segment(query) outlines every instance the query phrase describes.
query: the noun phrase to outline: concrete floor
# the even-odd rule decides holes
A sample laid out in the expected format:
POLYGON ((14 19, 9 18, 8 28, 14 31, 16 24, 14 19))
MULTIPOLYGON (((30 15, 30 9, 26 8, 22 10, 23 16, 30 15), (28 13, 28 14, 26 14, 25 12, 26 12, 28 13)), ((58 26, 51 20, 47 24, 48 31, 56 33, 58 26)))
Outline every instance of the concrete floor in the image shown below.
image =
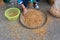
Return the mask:
MULTIPOLYGON (((12 22, 7 20, 4 15, 4 11, 9 7, 1 8, 0 6, 0 40, 41 40, 41 36, 36 36, 38 35, 31 30, 32 29, 27 29, 22 26, 19 22, 19 20, 15 21, 12 22)), ((50 7, 50 5, 46 3, 40 3, 40 9, 41 9, 46 13, 48 18, 47 19, 47 23, 42 27, 48 28, 46 29, 48 33, 44 38, 44 40, 60 40, 60 19, 58 18, 56 18, 50 15, 47 11, 50 7)))

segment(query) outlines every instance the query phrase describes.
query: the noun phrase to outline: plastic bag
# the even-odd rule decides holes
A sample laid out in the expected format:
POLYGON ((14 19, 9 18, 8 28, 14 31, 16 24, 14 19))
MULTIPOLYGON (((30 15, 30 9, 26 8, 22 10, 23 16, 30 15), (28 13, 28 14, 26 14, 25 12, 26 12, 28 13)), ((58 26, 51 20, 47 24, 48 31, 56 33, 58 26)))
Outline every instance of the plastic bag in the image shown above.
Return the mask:
POLYGON ((51 8, 50 11, 51 14, 56 17, 60 17, 60 0, 55 0, 55 2, 51 8))

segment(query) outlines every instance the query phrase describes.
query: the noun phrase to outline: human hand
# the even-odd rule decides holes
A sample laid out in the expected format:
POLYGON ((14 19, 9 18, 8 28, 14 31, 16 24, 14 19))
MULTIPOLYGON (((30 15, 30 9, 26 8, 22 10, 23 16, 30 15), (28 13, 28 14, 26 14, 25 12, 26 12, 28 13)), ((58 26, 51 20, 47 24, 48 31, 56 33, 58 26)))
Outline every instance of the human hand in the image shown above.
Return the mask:
POLYGON ((27 7, 26 9, 25 7, 22 3, 21 6, 22 6, 24 15, 25 15, 27 11, 27 7))

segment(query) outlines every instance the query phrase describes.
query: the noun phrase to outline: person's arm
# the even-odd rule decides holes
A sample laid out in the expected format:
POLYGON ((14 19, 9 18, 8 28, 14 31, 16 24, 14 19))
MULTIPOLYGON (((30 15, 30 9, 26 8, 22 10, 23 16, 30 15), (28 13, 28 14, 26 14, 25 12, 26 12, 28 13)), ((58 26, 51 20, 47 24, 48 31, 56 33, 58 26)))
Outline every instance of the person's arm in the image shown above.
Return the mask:
POLYGON ((27 11, 27 10, 23 4, 24 3, 23 0, 17 0, 18 4, 21 5, 21 6, 23 10, 24 15, 27 11))
POLYGON ((26 9, 25 6, 22 4, 21 3, 22 10, 23 8, 23 10, 24 15, 27 11, 27 7, 26 9))
POLYGON ((4 6, 5 4, 3 0, 0 0, 0 6, 4 6))
POLYGON ((23 4, 21 4, 22 8, 23 8, 23 12, 26 13, 27 11, 27 10, 23 4))

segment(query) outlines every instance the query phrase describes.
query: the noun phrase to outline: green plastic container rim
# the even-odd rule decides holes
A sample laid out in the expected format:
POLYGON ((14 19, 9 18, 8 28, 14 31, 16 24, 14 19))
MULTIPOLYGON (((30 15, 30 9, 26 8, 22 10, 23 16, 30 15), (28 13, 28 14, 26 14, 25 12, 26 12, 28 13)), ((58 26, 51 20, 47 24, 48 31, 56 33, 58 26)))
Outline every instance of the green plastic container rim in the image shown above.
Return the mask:
POLYGON ((10 8, 5 11, 5 16, 9 18, 14 18, 18 16, 20 14, 20 10, 17 8, 10 8), (11 10, 14 9, 18 10, 18 14, 15 16, 11 17, 7 15, 7 13, 10 9, 11 10))

